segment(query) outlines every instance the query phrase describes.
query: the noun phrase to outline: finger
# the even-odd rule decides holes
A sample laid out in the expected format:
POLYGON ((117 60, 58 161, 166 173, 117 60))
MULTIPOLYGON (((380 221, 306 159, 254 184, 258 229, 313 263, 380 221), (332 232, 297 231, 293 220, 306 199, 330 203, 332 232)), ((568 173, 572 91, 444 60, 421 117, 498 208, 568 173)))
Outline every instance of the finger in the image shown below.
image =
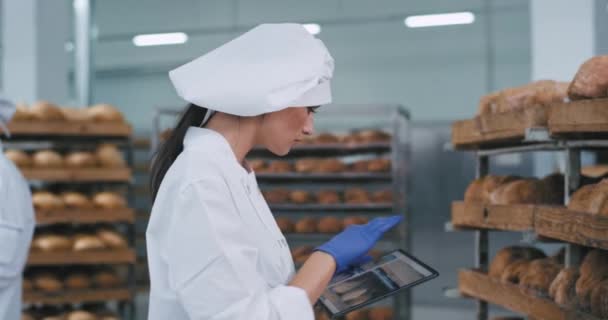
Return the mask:
POLYGON ((382 234, 389 230, 398 224, 402 221, 403 217, 398 215, 393 216, 379 219, 383 219, 373 227, 373 231, 382 234))

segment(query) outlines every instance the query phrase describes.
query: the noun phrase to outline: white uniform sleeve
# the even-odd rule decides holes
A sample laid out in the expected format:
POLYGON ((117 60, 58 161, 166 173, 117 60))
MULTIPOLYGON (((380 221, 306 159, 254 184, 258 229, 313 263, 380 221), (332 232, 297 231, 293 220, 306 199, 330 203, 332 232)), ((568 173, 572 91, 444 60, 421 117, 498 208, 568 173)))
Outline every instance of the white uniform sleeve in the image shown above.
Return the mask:
POLYGON ((166 246, 161 249, 161 254, 167 262, 169 275, 169 285, 177 294, 180 302, 192 320, 233 320, 237 319, 276 320, 314 320, 312 307, 304 290, 289 286, 270 287, 258 271, 258 249, 244 241, 239 213, 231 199, 229 191, 223 180, 217 181, 200 182, 189 186, 175 198, 176 207, 173 209, 166 246))

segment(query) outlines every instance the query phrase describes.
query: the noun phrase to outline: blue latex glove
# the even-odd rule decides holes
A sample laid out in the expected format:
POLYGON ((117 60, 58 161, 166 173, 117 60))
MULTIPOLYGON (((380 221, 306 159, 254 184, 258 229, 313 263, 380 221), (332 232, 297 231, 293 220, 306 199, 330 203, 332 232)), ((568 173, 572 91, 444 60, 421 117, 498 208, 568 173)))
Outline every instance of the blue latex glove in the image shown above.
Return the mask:
POLYGON ((384 233, 394 227, 402 220, 402 216, 393 216, 389 217, 377 218, 364 225, 352 225, 334 237, 329 241, 315 249, 326 253, 330 255, 335 259, 337 267, 336 273, 344 271, 353 266, 358 265, 371 259, 366 254, 371 250, 384 233))

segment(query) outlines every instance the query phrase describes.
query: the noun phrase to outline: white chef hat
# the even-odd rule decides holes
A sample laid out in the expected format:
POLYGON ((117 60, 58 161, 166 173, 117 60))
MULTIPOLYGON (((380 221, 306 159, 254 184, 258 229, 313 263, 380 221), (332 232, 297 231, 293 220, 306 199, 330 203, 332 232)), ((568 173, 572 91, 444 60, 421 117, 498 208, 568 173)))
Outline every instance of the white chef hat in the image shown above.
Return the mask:
POLYGON ((9 100, 5 99, 4 97, 0 96, 0 129, 4 130, 5 133, 10 137, 10 133, 7 127, 7 125, 10 120, 14 114, 16 110, 16 107, 14 103, 9 100))
POLYGON ((323 43, 308 32, 301 24, 287 24, 262 24, 231 41, 196 59, 169 72, 169 76, 179 96, 189 102, 212 110, 240 116, 253 116, 276 111, 292 106, 317 106, 332 102, 330 82, 333 74, 334 60, 323 43))

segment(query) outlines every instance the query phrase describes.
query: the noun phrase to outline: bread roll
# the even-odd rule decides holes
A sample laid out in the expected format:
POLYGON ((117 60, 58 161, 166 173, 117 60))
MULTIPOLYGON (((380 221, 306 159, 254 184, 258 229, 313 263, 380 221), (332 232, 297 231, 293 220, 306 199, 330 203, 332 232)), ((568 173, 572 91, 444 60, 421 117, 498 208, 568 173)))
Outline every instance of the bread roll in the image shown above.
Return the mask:
POLYGON ((389 159, 374 159, 369 161, 368 166, 368 171, 371 172, 389 172, 391 168, 391 160, 389 159))
POLYGON ((273 189, 275 190, 271 190, 265 191, 263 193, 264 197, 268 203, 274 204, 281 203, 287 203, 288 201, 290 192, 288 190, 282 189, 273 189))
POLYGON ((519 259, 507 265, 500 277, 502 283, 508 283, 519 284, 521 278, 526 271, 531 261, 523 259, 519 259))
POLYGON ((559 273, 562 267, 552 259, 538 259, 530 262, 529 266, 521 278, 520 282, 520 286, 534 291, 538 293, 548 294, 550 286, 553 281, 559 273))
POLYGON ((573 267, 569 267, 561 270, 551 284, 549 290, 549 296, 559 305, 568 307, 576 305, 576 295, 575 286, 576 282, 580 275, 578 269, 573 267))
POLYGON ((92 153, 86 152, 73 152, 68 154, 64 159, 65 166, 69 168, 89 168, 96 167, 98 163, 96 157, 92 153))
POLYGON ((328 216, 330 217, 324 217, 320 219, 317 228, 318 232, 323 233, 337 233, 341 231, 343 226, 342 225, 342 221, 334 217, 328 216))
POLYGON ((323 173, 337 173, 341 172, 346 171, 347 167, 344 163, 337 159, 324 159, 319 161, 317 171, 323 173))
POLYGON ((373 202, 378 203, 392 203, 393 199, 393 192, 390 190, 382 190, 375 192, 372 194, 372 198, 373 202))
POLYGON ((266 171, 266 162, 263 160, 258 159, 254 159, 252 160, 248 160, 249 167, 255 172, 262 172, 266 171))
POLYGON ((123 282, 119 276, 114 272, 108 270, 104 270, 96 273, 93 277, 93 281, 95 285, 100 288, 114 288, 119 286, 123 284, 123 282))
POLYGON ((31 280, 27 278, 23 278, 22 285, 22 290, 23 292, 27 292, 33 290, 34 286, 31 280))
POLYGON ((371 161, 367 160, 360 160, 351 164, 350 169, 350 171, 355 172, 367 172, 368 170, 369 162, 371 161))
POLYGON ((490 197, 490 203, 498 205, 525 204, 535 204, 544 203, 547 198, 546 189, 541 181, 533 179, 523 179, 503 184, 493 192, 490 197))
POLYGON ((96 232, 96 236, 104 243, 105 247, 112 249, 123 249, 128 247, 128 243, 126 238, 118 232, 108 229, 100 229, 96 232))
POLYGON ((320 134, 314 138, 314 142, 320 144, 328 144, 339 143, 339 138, 336 136, 330 133, 322 133, 320 134))
POLYGON ((499 97, 499 92, 495 92, 488 94, 481 97, 478 104, 478 114, 481 115, 485 115, 495 113, 497 113, 497 101, 499 97))
POLYGON ((17 103, 15 112, 11 120, 12 121, 16 122, 25 121, 29 121, 34 119, 34 116, 29 109, 26 104, 22 103, 17 103))
POLYGON ((97 147, 95 154, 97 160, 102 167, 109 168, 117 168, 126 167, 126 163, 120 150, 115 145, 111 144, 102 144, 97 147))
POLYGON ((49 192, 43 191, 34 192, 32 196, 33 206, 38 210, 54 210, 63 209, 65 206, 65 204, 61 197, 55 195, 49 192))
POLYGON ((107 248, 103 241, 99 237, 91 235, 81 235, 76 237, 75 237, 73 245, 72 250, 76 252, 89 251, 102 250, 107 248))
POLYGON ((597 98, 603 98, 608 97, 608 55, 601 55, 590 58, 582 64, 576 74, 568 89, 568 95, 571 100, 575 100, 597 98))
POLYGON ((571 210, 583 212, 589 212, 590 208, 590 203, 594 197, 595 190, 597 187, 596 183, 595 184, 587 185, 582 187, 573 193, 568 204, 568 208, 571 210))
POLYGON ((345 200, 346 203, 353 204, 360 204, 369 203, 370 201, 368 192, 366 190, 359 188, 354 188, 350 189, 347 189, 344 194, 345 200))
POLYGON ((591 312, 596 316, 600 318, 608 318, 608 280, 604 280, 596 285, 593 289, 591 293, 591 312))
POLYGON ((276 222, 280 230, 284 233, 290 233, 294 232, 294 226, 293 222, 289 219, 284 217, 277 217, 276 220, 276 222))
POLYGON ((47 234, 45 235, 36 235, 32 241, 32 249, 44 252, 58 252, 71 251, 73 243, 69 237, 60 235, 47 234))
POLYGON ((371 309, 370 309, 368 313, 368 316, 370 320, 393 320, 393 312, 392 308, 388 307, 376 307, 371 309))
POLYGON ((352 216, 350 217, 346 217, 343 221, 343 228, 346 228, 351 225, 360 225, 368 223, 368 219, 366 217, 360 216, 352 216))
POLYGON ((48 293, 54 293, 63 290, 63 285, 61 281, 54 275, 49 273, 42 273, 33 277, 33 281, 34 287, 38 290, 48 293))
POLYGON ((74 273, 67 276, 64 281, 66 288, 74 290, 83 290, 91 287, 92 282, 90 278, 86 274, 82 273, 74 273))
POLYGON ((580 276, 577 281, 575 289, 579 304, 582 308, 586 309, 590 307, 591 293, 595 285, 608 278, 608 252, 596 249, 590 251, 585 257, 580 266, 580 276))
POLYGON ((126 200, 121 195, 111 192, 101 192, 96 194, 93 198, 93 202, 95 206, 104 209, 117 209, 126 208, 127 206, 126 200))
POLYGON ((62 202, 63 201, 66 207, 72 208, 85 209, 89 209, 93 207, 93 204, 89 198, 82 194, 77 192, 66 192, 61 195, 62 202))
POLYGON ((295 225, 295 232, 298 233, 313 233, 317 231, 317 223, 316 219, 309 217, 299 220, 295 225))
POLYGON ((46 121, 64 121, 65 118, 63 113, 59 107, 46 101, 39 101, 33 104, 30 108, 30 112, 35 120, 46 121))
POLYGON ((289 198, 290 202, 298 204, 302 204, 309 203, 313 200, 309 192, 301 190, 296 190, 291 192, 290 191, 289 198))
POLYGON ((98 320, 96 316, 96 315, 93 314, 89 312, 81 310, 76 310, 78 311, 73 311, 69 313, 65 316, 65 320, 98 320))
POLYGON ((288 173, 293 171, 292 165, 289 162, 285 161, 280 161, 276 160, 278 161, 271 161, 268 165, 267 171, 273 173, 288 173))
POLYGON ((93 120, 91 115, 86 108, 76 108, 62 107, 61 110, 65 119, 70 122, 78 122, 82 123, 89 122, 93 120))
POLYGON ((362 130, 356 133, 361 142, 366 143, 385 142, 390 141, 391 137, 390 134, 388 134, 382 131, 376 130, 362 130))
POLYGON ((482 197, 483 203, 490 203, 491 194, 502 185, 520 179, 520 178, 512 176, 487 176, 483 178, 482 191, 482 197))
POLYGON ((13 162, 17 167, 22 168, 27 168, 32 166, 32 158, 26 153, 22 151, 18 150, 8 150, 4 152, 5 157, 13 162))
POLYGON ((332 190, 322 190, 317 193, 316 197, 319 204, 336 204, 341 202, 340 196, 339 195, 336 191, 332 190))
POLYGON ((346 320, 367 320, 368 318, 368 310, 363 309, 359 309, 350 312, 343 318, 346 320))
POLYGON ((607 175, 608 175, 608 165, 604 164, 597 164, 599 165, 594 165, 586 166, 581 168, 581 175, 586 176, 592 178, 596 178, 603 177, 607 175))
POLYGON ((511 247, 506 247, 498 251, 498 252, 492 261, 489 268, 489 277, 500 278, 503 272, 508 265, 518 260, 522 259, 527 260, 531 260, 546 257, 544 253, 536 248, 531 247, 513 246, 509 246, 511 247))
POLYGON ((301 173, 309 173, 318 171, 319 161, 319 159, 300 159, 295 162, 295 171, 301 173))
POLYGON ((98 104, 86 109, 88 111, 89 115, 94 121, 99 122, 124 122, 124 118, 121 112, 115 107, 111 105, 107 104, 98 104))
POLYGON ((39 168, 60 168, 64 166, 64 160, 60 154, 54 151, 48 150, 43 150, 37 152, 33 154, 32 158, 33 162, 33 166, 39 168))

